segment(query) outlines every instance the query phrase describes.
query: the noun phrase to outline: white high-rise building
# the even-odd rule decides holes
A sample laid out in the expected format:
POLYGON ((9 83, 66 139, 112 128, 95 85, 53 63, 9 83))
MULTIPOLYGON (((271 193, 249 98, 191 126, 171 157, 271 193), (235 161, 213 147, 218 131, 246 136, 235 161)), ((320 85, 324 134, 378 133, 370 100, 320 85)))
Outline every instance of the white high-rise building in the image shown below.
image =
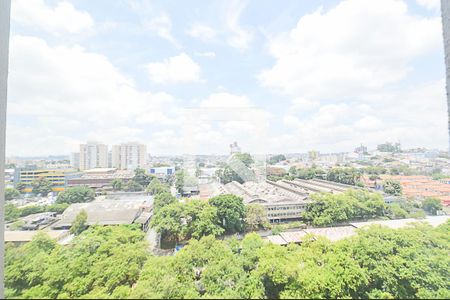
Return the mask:
POLYGON ((137 143, 125 143, 118 145, 112 145, 112 155, 111 159, 113 168, 128 170, 133 170, 139 167, 144 167, 147 162, 147 152, 146 145, 137 143))
POLYGON ((79 158, 80 170, 86 170, 96 168, 108 168, 108 147, 107 145, 94 142, 89 142, 86 144, 80 144, 80 153, 79 158))
POLYGON ((75 152, 70 154, 70 166, 76 169, 79 169, 80 167, 80 154, 79 152, 75 152))

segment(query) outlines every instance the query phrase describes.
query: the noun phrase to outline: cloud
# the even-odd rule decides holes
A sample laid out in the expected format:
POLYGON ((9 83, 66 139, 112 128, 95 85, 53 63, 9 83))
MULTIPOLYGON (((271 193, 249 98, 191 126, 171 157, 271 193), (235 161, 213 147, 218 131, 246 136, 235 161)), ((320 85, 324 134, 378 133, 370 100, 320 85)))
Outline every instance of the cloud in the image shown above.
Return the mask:
POLYGON ((143 21, 143 24, 144 28, 152 32, 153 32, 160 37, 166 40, 175 46, 175 47, 180 48, 181 46, 178 42, 173 36, 171 32, 172 27, 172 23, 170 18, 167 14, 163 12, 159 16, 152 19, 143 21))
POLYGON ((426 8, 426 9, 433 10, 438 10, 440 7, 440 0, 416 0, 417 4, 426 8))
POLYGON ((249 45, 253 39, 253 35, 251 31, 241 26, 239 20, 247 4, 247 1, 235 0, 228 1, 224 16, 225 21, 225 25, 226 25, 231 34, 228 40, 229 45, 242 51, 248 49, 249 45))
POLYGON ((36 28, 42 29, 54 35, 60 36, 66 34, 76 34, 88 31, 94 27, 94 21, 90 14, 86 12, 78 10, 74 7, 72 3, 65 1, 58 1, 54 7, 47 5, 44 0, 16 0, 12 2, 12 20, 20 24, 36 28))
POLYGON ((352 97, 385 87, 406 77, 412 70, 410 64, 413 59, 442 46, 441 26, 439 17, 428 18, 409 15, 405 2, 393 0, 345 0, 325 13, 320 9, 313 13, 303 16, 292 30, 272 37, 269 42, 270 53, 276 60, 275 66, 260 73, 259 78, 263 85, 290 95, 301 96, 310 99, 325 98, 352 97))
POLYGON ((7 153, 17 155, 24 155, 56 153, 68 153, 77 149, 72 146, 89 138, 97 137, 103 142, 111 144, 129 140, 130 136, 138 140, 148 140, 152 128, 171 123, 177 113, 177 100, 167 93, 155 93, 138 91, 133 81, 116 68, 105 56, 90 52, 79 46, 50 46, 42 39, 26 36, 15 35, 11 39, 7 143, 7 153))
POLYGON ((197 56, 211 58, 215 58, 216 56, 215 52, 209 51, 211 52, 196 52, 195 55, 197 56))
POLYGON ((153 62, 148 64, 147 68, 149 75, 151 81, 155 83, 179 83, 196 82, 200 81, 200 66, 195 62, 185 53, 180 53, 182 54, 165 59, 161 62, 153 62))
POLYGON ((192 24, 188 30, 185 32, 190 36, 199 39, 203 41, 207 41, 212 39, 215 38, 216 34, 215 30, 208 26, 200 24, 192 24))

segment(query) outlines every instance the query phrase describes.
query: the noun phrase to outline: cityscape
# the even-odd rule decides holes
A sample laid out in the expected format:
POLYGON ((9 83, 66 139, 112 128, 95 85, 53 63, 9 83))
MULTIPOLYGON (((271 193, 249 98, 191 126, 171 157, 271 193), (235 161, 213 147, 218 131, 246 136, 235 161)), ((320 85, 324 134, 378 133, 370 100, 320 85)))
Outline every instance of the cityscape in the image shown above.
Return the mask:
POLYGON ((450 299, 450 2, 446 0, 372 0, 270 1, 164 1, 12 0, 9 44, 8 97, 4 170, 4 204, 1 208, 3 239, 0 296, 6 299, 419 299, 450 299))

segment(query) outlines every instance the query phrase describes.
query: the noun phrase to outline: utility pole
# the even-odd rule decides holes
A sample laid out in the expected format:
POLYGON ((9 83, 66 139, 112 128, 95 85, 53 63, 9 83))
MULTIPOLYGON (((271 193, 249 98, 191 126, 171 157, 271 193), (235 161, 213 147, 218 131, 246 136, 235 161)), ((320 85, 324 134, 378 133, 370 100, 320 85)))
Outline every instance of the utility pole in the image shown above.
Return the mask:
POLYGON ((5 199, 4 195, 5 187, 5 182, 4 178, 5 174, 5 154, 6 132, 7 81, 8 75, 8 61, 9 45, 10 23, 10 10, 11 0, 0 0, 0 299, 4 299, 5 288, 4 285, 4 264, 5 246, 4 242, 5 216, 5 199))
POLYGON ((441 0, 441 11, 443 30, 444 48, 445 54, 446 76, 446 89, 447 101, 448 119, 449 141, 449 154, 450 152, 450 0, 441 0))

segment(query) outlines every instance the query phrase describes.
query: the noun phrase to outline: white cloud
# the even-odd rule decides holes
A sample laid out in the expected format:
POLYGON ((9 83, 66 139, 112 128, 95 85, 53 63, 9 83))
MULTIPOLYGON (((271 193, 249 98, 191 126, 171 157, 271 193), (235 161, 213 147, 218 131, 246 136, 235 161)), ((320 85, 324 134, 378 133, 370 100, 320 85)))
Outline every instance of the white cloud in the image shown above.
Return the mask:
POLYGON ((305 97, 311 99, 324 97, 333 98, 358 96, 363 92, 373 91, 403 79, 412 69, 409 64, 415 58, 441 46, 441 26, 439 17, 429 18, 409 15, 405 2, 394 0, 346 0, 325 13, 320 9, 313 13, 303 16, 294 28, 288 32, 274 36, 269 43, 270 52, 276 59, 275 65, 258 76, 264 86, 278 89, 287 94, 305 97))
POLYGON ((196 52, 195 55, 202 57, 213 58, 217 57, 216 56, 215 52, 211 52, 213 51, 209 52, 196 52))
POLYGON ((438 10, 440 7, 440 0, 416 0, 417 4, 426 8, 426 9, 433 10, 438 10))
POLYGON ((213 39, 216 35, 216 33, 214 29, 208 26, 200 24, 192 24, 188 30, 185 32, 190 36, 199 39, 203 41, 207 41, 213 39))
POLYGON ((225 23, 228 29, 231 33, 231 35, 228 39, 228 42, 231 46, 240 50, 246 50, 253 39, 253 35, 251 31, 241 26, 239 22, 240 17, 245 8, 247 4, 247 1, 237 0, 231 0, 227 2, 227 6, 225 10, 225 23))
POLYGON ((157 83, 177 83, 196 82, 200 81, 200 66, 195 62, 185 53, 180 53, 182 54, 165 59, 161 62, 154 62, 149 64, 147 68, 151 81, 157 83))
POLYGON ((18 23, 39 28, 58 36, 69 33, 70 34, 75 34, 88 31, 93 28, 94 21, 90 14, 86 12, 77 10, 72 3, 65 1, 58 1, 54 7, 46 4, 44 0, 16 0, 12 2, 12 20, 18 23))
POLYGON ((56 153, 68 153, 77 149, 73 145, 92 137, 110 144, 128 140, 131 138, 144 141, 149 138, 149 130, 162 124, 169 124, 176 114, 176 99, 165 93, 154 93, 138 91, 131 80, 125 76, 104 56, 89 52, 78 46, 71 47, 61 46, 52 47, 41 39, 25 36, 13 36, 11 41, 8 116, 7 153, 17 155, 24 155, 56 153))
POLYGON ((171 31, 172 27, 172 23, 170 17, 165 13, 161 13, 159 16, 149 20, 143 21, 143 25, 146 29, 151 31, 158 35, 160 37, 168 41, 176 47, 181 47, 177 40, 174 38, 171 31))

